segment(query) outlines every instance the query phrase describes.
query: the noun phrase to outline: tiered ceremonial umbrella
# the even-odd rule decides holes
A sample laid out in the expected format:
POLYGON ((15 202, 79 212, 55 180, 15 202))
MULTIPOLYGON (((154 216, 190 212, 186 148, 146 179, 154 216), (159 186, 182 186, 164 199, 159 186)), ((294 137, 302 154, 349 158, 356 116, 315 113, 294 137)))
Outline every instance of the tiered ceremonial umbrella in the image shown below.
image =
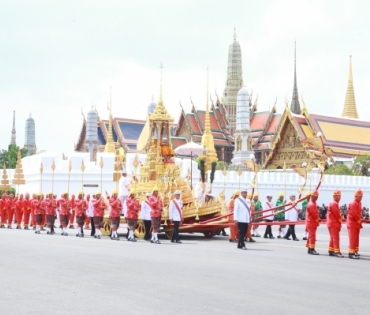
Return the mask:
POLYGON ((190 156, 191 160, 191 189, 192 187, 192 164, 193 156, 196 156, 202 154, 204 150, 204 148, 200 145, 192 141, 189 142, 175 149, 175 153, 178 155, 185 156, 190 156))

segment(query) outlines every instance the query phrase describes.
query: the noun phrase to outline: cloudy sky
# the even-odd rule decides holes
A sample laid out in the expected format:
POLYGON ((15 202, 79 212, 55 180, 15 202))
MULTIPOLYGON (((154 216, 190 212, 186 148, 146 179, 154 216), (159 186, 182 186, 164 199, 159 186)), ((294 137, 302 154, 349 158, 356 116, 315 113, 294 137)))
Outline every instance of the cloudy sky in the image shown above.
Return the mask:
POLYGON ((106 107, 111 86, 113 93, 113 116, 145 119, 147 106, 153 96, 157 101, 159 93, 160 62, 163 62, 163 94, 165 104, 173 116, 178 120, 180 100, 186 110, 190 108, 190 96, 198 108, 204 108, 206 100, 206 68, 210 68, 210 92, 222 94, 226 76, 228 48, 233 39, 234 26, 242 49, 243 75, 246 86, 258 96, 259 109, 268 109, 277 100, 277 109, 283 111, 285 97, 291 98, 293 79, 294 41, 297 40, 297 69, 299 94, 303 94, 308 111, 341 116, 347 84, 349 55, 352 55, 356 101, 360 117, 370 121, 370 108, 367 102, 370 96, 370 1, 261 1, 235 0, 231 1, 199 0, 178 1, 174 0, 60 1, 32 1, 2 0, 0 4, 0 133, 0 149, 6 148, 10 141, 12 124, 12 112, 16 109, 17 144, 23 146, 25 121, 31 112, 36 122, 36 141, 39 150, 70 152, 78 138, 82 122, 81 107, 85 113, 95 104, 101 118, 108 118, 106 107))

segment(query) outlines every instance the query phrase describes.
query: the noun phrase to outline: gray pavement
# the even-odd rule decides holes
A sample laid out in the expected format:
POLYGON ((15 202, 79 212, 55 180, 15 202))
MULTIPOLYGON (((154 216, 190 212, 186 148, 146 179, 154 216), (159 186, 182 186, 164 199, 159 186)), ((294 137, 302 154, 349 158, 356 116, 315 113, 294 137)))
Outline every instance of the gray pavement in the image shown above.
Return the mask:
MULTIPOLYGON (((237 250, 235 243, 229 243, 227 237, 217 236, 208 240, 199 234, 182 234, 183 244, 172 244, 162 235, 162 245, 151 244, 142 240, 132 243, 125 240, 113 241, 106 237, 100 240, 89 237, 75 238, 75 231, 71 230, 68 237, 61 236, 58 229, 56 235, 36 234, 32 231, 0 229, 0 273, 1 274, 0 314, 201 314, 363 314, 368 312, 370 268, 370 226, 366 224, 362 231, 360 249, 361 259, 356 261, 345 258, 341 259, 327 256, 328 233, 324 225, 318 229, 317 251, 322 255, 316 256, 308 255, 303 241, 269 240, 258 238, 256 243, 247 243, 248 251, 237 250)), ((341 239, 342 254, 347 254, 348 238, 344 227, 341 239)), ((296 228, 300 239, 303 235, 303 225, 296 228)), ((272 227, 275 234, 278 227, 272 227)))

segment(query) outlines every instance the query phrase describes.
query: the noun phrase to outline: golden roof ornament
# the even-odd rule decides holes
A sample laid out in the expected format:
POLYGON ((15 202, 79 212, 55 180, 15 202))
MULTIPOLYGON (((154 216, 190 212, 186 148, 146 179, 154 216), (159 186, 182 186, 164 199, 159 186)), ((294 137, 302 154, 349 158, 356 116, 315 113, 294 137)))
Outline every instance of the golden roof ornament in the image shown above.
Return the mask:
POLYGON ((346 95, 345 102, 342 114, 342 117, 354 118, 358 119, 358 116, 355 99, 353 83, 352 68, 351 56, 350 55, 348 82, 346 95))
POLYGON ((25 183, 21 159, 21 153, 19 149, 18 151, 17 162, 14 175, 12 182, 12 184, 19 185, 24 185, 25 183))
POLYGON ((104 152, 114 153, 115 151, 115 145, 113 139, 113 129, 112 124, 113 126, 112 109, 112 90, 110 87, 110 98, 108 110, 109 110, 109 119, 108 132, 107 141, 105 147, 104 152))
POLYGON ((204 130, 204 132, 202 138, 201 145, 205 148, 204 152, 203 157, 205 160, 205 169, 206 171, 210 170, 212 161, 213 162, 217 162, 218 161, 217 154, 215 149, 213 136, 211 132, 210 120, 209 107, 209 76, 208 67, 207 69, 207 87, 206 108, 204 130))
POLYGON ((154 112, 150 114, 149 119, 151 121, 163 121, 172 122, 175 120, 168 114, 167 110, 164 105, 162 95, 162 74, 163 64, 161 63, 160 69, 161 67, 160 80, 160 94, 158 103, 156 107, 155 108, 154 112))
POLYGON ((0 190, 4 191, 8 191, 11 187, 10 188, 8 177, 5 162, 3 166, 3 171, 1 183, 0 190))

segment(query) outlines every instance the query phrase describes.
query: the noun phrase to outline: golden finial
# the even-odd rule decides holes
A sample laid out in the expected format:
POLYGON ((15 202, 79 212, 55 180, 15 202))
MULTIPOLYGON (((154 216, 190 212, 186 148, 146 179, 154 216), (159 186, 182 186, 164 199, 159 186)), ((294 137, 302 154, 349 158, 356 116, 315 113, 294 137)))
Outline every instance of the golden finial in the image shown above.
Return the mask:
POLYGON ((115 147, 113 139, 113 129, 112 124, 113 126, 112 111, 112 89, 110 86, 110 99, 108 108, 109 112, 109 117, 108 134, 107 141, 105 147, 104 152, 108 152, 113 153, 115 152, 115 147))
POLYGON ((345 102, 342 114, 343 117, 354 118, 358 118, 358 116, 355 99, 353 83, 352 66, 351 56, 350 54, 349 67, 348 82, 346 95, 345 100, 345 102))

